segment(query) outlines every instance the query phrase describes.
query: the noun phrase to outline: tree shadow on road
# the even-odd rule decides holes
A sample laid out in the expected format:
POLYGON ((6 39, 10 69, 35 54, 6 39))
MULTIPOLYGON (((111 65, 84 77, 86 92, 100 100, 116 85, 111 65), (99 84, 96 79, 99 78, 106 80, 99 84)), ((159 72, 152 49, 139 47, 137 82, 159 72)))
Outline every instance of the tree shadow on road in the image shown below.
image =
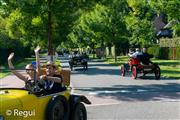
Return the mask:
POLYGON ((115 85, 111 87, 96 87, 87 89, 79 88, 75 90, 89 91, 92 95, 93 94, 97 97, 104 98, 104 99, 108 97, 109 98, 118 100, 123 101, 133 102, 134 101, 153 101, 170 100, 180 100, 180 84, 176 83, 168 83, 166 84, 160 85, 155 84, 149 85, 143 85, 145 86, 139 85, 115 85))
POLYGON ((121 75, 121 71, 118 69, 107 69, 93 68, 88 68, 88 70, 84 70, 83 68, 77 67, 79 68, 74 68, 74 71, 71 72, 72 74, 77 75, 81 74, 90 75, 88 76, 93 75, 116 75, 120 76, 121 75))

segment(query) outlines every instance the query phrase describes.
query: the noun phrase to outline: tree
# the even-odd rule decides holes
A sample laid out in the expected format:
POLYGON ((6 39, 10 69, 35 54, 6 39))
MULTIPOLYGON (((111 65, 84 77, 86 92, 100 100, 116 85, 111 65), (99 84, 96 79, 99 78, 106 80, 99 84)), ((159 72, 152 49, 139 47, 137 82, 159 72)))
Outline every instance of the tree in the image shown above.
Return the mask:
MULTIPOLYGON (((73 41, 84 46, 87 45, 91 46, 91 47, 108 45, 106 44, 112 43, 114 46, 119 40, 120 42, 122 38, 124 41, 125 36, 127 36, 126 25, 124 20, 124 16, 127 12, 127 6, 126 1, 122 1, 114 0, 111 4, 107 3, 110 1, 106 1, 101 3, 96 4, 92 10, 91 8, 91 11, 82 12, 81 16, 78 20, 74 26, 71 34, 69 34, 69 38, 73 41)), ((116 61, 116 56, 115 59, 116 61)))
POLYGON ((155 10, 157 14, 163 13, 167 15, 167 21, 169 22, 176 21, 176 24, 172 25, 174 26, 171 26, 174 31, 174 36, 179 36, 180 34, 180 27, 179 23, 180 19, 180 9, 179 11, 180 1, 178 0, 170 0, 172 1, 166 0, 153 0, 149 1, 150 6, 155 10))
POLYGON ((148 4, 146 0, 139 1, 133 0, 128 0, 128 4, 129 6, 131 11, 130 11, 128 16, 126 16, 126 23, 128 27, 128 31, 131 33, 130 38, 129 36, 131 46, 136 47, 140 47, 147 46, 151 44, 155 38, 155 30, 153 26, 153 19, 154 13, 153 8, 152 10, 149 4, 148 4))

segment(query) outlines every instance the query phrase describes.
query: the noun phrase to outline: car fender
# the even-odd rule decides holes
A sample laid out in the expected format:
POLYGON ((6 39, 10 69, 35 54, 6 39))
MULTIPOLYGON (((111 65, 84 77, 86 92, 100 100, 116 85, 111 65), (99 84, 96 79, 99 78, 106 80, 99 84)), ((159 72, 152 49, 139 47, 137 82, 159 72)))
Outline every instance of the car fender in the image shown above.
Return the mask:
POLYGON ((87 104, 91 104, 91 103, 85 96, 81 95, 71 95, 70 98, 69 103, 70 101, 70 106, 72 107, 73 106, 77 103, 83 102, 83 103, 87 104))

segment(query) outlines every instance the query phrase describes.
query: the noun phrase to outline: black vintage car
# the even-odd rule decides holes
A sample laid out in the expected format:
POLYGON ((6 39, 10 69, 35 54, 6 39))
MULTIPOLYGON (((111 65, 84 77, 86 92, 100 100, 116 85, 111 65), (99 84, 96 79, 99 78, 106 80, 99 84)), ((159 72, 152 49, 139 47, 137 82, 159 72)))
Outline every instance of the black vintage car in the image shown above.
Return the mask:
POLYGON ((84 70, 87 70, 88 68, 88 56, 86 55, 82 55, 78 56, 74 56, 70 57, 69 62, 69 66, 72 72, 73 68, 74 67, 83 67, 84 70))

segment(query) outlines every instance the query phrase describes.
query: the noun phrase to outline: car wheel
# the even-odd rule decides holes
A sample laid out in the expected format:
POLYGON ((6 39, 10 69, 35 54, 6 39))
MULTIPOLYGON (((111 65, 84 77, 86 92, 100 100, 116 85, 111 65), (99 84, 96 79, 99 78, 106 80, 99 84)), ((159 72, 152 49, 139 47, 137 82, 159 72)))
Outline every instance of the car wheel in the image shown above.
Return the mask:
POLYGON ((48 104, 46 111, 46 120, 68 120, 69 118, 69 105, 65 97, 61 96, 57 96, 59 97, 52 98, 48 104))
POLYGON ((121 68, 121 75, 124 76, 125 76, 125 69, 124 64, 121 68))
POLYGON ((156 80, 159 80, 160 78, 161 73, 160 70, 159 66, 156 66, 154 70, 156 80))
POLYGON ((85 104, 79 103, 77 103, 73 109, 72 116, 72 120, 87 120, 87 114, 86 109, 84 105, 85 104))
POLYGON ((137 77, 137 68, 138 67, 134 66, 132 68, 132 78, 136 79, 137 77))
POLYGON ((85 67, 85 69, 88 70, 88 64, 86 62, 85 67))
POLYGON ((71 71, 73 71, 73 65, 71 65, 69 66, 71 71))

